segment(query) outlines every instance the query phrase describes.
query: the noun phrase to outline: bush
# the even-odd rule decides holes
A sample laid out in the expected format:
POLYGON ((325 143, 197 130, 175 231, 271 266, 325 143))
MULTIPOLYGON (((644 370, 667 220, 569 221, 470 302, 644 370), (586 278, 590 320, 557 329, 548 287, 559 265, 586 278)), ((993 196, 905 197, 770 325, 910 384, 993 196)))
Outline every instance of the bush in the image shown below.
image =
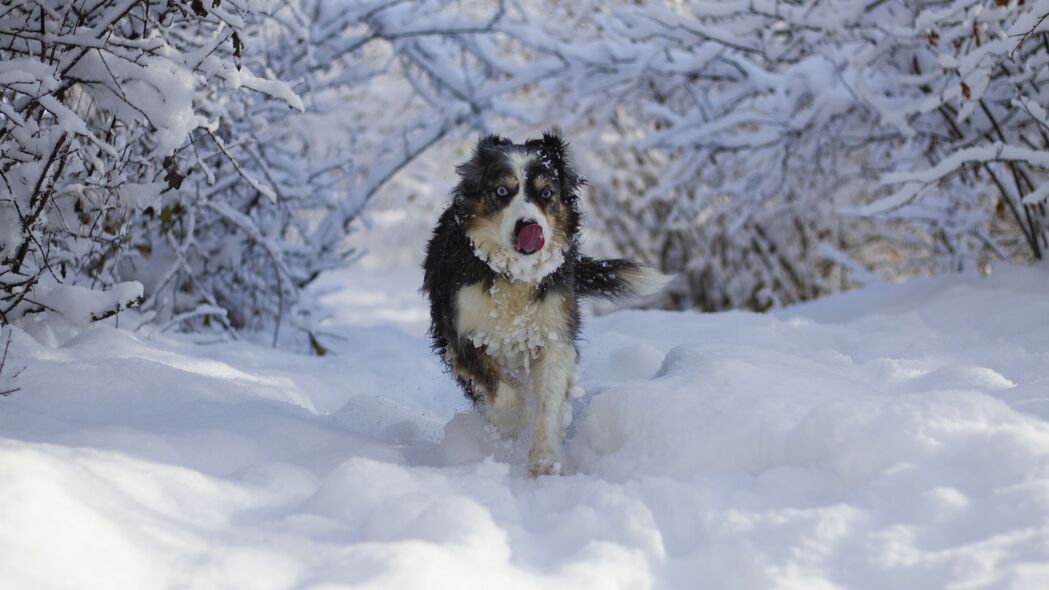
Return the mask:
POLYGON ((42 311, 79 323, 94 321, 133 306, 160 325, 190 329, 221 328, 230 333, 271 330, 276 344, 282 323, 305 329, 316 352, 316 311, 302 299, 304 287, 325 270, 344 263, 352 253, 343 243, 352 223, 385 183, 428 147, 462 125, 484 126, 483 117, 501 108, 497 97, 524 84, 503 68, 484 38, 504 12, 471 16, 439 2, 366 2, 193 0, 185 4, 164 0, 25 0, 0 10, 0 318, 6 323, 42 311))
POLYGON ((547 36, 535 39, 534 47, 563 59, 566 71, 548 84, 577 139, 576 146, 599 164, 592 176, 597 224, 616 246, 685 275, 663 303, 680 307, 764 309, 807 299, 869 280, 873 272, 892 277, 976 267, 985 271, 994 260, 1027 261, 1044 257, 1048 229, 1044 205, 1049 189, 1049 29, 1049 2, 981 1, 909 3, 900 1, 824 2, 807 1, 746 3, 694 2, 615 7, 585 19, 582 32, 572 19, 551 19, 547 36))

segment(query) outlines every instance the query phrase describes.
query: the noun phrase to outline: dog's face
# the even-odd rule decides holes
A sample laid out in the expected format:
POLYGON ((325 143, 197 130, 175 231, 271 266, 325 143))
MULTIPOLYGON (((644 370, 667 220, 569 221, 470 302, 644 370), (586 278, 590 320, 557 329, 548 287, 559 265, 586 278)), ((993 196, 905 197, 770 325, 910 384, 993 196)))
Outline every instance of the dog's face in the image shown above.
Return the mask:
POLYGON ((479 141, 471 160, 457 167, 461 179, 456 191, 466 214, 465 229, 477 255, 496 271, 514 280, 537 281, 559 267, 578 230, 577 190, 583 181, 569 164, 565 144, 559 136, 547 133, 541 138, 518 144, 497 136, 488 136, 479 141))

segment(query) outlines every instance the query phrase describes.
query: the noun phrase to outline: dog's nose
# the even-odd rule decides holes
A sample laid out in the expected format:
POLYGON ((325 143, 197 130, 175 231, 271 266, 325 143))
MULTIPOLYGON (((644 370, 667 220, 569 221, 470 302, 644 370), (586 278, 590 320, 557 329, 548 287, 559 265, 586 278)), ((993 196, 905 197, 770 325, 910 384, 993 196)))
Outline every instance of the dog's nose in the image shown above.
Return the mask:
POLYGON ((518 251, 523 254, 531 254, 536 252, 542 248, 545 242, 542 226, 533 219, 523 218, 517 221, 515 225, 514 236, 515 245, 518 251))

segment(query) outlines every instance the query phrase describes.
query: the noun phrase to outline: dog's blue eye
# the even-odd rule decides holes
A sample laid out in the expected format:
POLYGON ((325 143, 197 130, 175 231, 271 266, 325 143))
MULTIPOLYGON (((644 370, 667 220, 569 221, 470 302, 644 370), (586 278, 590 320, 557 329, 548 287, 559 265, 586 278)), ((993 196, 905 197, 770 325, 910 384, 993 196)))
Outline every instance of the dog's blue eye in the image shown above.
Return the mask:
POLYGON ((553 195, 552 191, 548 188, 544 188, 541 193, 540 196, 544 199, 549 199, 553 195))
POLYGON ((505 186, 498 186, 495 191, 498 196, 503 197, 507 196, 509 191, 508 190, 505 186))

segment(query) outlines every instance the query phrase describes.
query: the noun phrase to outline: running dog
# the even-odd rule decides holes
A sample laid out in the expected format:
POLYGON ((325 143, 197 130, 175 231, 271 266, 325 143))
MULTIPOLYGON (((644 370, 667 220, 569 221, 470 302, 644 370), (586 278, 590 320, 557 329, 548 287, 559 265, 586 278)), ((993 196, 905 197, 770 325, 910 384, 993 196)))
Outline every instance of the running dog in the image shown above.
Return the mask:
POLYGON ((557 133, 548 133, 519 145, 495 134, 480 139, 470 160, 456 167, 460 181, 452 193, 451 203, 440 217, 426 250, 423 290, 430 299, 432 345, 465 393, 505 438, 514 436, 527 426, 531 414, 525 391, 534 392, 537 407, 528 467, 531 476, 560 473, 563 411, 573 385, 580 325, 579 300, 588 296, 608 298, 656 293, 671 279, 653 269, 623 259, 597 260, 580 255, 580 219, 578 191, 585 181, 571 166, 565 142, 557 133))

